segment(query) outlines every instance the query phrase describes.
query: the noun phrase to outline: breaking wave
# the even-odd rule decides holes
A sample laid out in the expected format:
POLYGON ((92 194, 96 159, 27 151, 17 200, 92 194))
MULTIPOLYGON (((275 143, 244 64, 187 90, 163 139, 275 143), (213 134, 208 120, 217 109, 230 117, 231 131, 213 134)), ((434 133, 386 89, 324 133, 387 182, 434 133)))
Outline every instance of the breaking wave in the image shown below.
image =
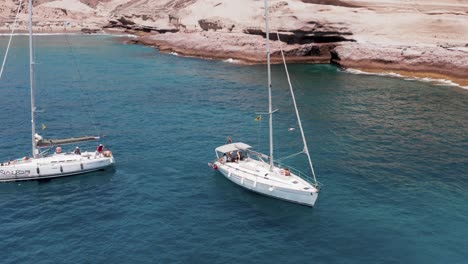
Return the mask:
POLYGON ((467 89, 468 91, 468 86, 462 86, 450 80, 444 79, 439 79, 424 77, 410 77, 404 76, 400 74, 391 72, 379 73, 367 72, 355 69, 346 69, 342 71, 353 74, 370 75, 380 76, 395 77, 410 81, 418 81, 432 83, 436 85, 443 86, 454 86, 459 87, 463 89, 467 89))
POLYGON ((241 61, 236 59, 228 58, 230 59, 223 60, 224 62, 237 64, 241 63, 241 61))

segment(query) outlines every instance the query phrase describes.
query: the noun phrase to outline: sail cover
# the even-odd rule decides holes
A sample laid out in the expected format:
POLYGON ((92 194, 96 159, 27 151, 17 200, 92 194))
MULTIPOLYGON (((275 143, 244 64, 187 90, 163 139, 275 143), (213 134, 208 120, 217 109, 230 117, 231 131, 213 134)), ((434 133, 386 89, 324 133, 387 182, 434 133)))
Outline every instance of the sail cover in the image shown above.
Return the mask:
POLYGON ((99 140, 99 137, 93 136, 85 136, 81 137, 78 137, 62 139, 41 139, 37 141, 37 146, 40 147, 47 147, 61 145, 74 144, 72 143, 83 142, 88 141, 99 140))

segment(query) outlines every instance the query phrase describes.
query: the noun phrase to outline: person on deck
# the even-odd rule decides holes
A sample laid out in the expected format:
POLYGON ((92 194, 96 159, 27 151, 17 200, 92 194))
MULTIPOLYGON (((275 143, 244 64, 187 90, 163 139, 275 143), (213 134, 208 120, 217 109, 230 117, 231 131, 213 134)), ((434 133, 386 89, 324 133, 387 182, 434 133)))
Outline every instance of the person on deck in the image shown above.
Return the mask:
POLYGON ((81 155, 81 151, 79 147, 77 146, 74 151, 74 154, 79 155, 81 155))
POLYGON ((243 160, 243 156, 242 155, 241 150, 238 150, 236 160, 238 162, 242 160, 243 160))
POLYGON ((99 144, 99 145, 96 150, 95 155, 95 159, 97 156, 102 157, 103 152, 103 148, 104 149, 102 144, 99 144))
POLYGON ((98 148, 97 146, 97 151, 98 153, 102 153, 103 149, 103 145, 101 144, 99 144, 98 148))
POLYGON ((57 154, 58 154, 62 153, 62 149, 61 146, 57 146, 55 152, 57 154))

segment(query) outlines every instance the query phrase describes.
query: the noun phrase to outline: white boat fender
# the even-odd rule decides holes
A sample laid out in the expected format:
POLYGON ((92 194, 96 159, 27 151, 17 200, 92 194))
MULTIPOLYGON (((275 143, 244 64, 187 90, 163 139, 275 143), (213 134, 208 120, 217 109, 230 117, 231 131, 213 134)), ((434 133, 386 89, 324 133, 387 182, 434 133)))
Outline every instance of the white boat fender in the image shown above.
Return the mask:
POLYGON ((244 178, 242 176, 241 180, 241 184, 244 184, 244 178))
POLYGON ((217 171, 218 167, 217 165, 212 163, 208 163, 208 166, 212 167, 215 171, 216 169, 217 171))
POLYGON ((271 185, 269 188, 269 191, 273 191, 274 189, 273 185, 272 187, 271 185))

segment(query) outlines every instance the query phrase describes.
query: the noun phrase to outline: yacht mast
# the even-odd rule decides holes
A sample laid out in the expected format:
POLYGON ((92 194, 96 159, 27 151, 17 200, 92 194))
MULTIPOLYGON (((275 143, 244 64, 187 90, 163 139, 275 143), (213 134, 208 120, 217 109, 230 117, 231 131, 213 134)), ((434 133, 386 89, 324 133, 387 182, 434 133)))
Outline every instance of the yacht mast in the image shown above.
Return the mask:
POLYGON ((34 69, 34 58, 33 39, 32 26, 33 28, 32 19, 32 15, 33 3, 32 5, 33 0, 29 0, 29 42, 30 64, 30 79, 31 101, 31 114, 32 136, 32 153, 34 158, 37 158, 37 149, 35 139, 35 133, 36 135, 35 126, 35 98, 34 69))
POLYGON ((273 153, 274 153, 273 144, 273 123, 272 116, 273 112, 272 107, 272 94, 271 87, 272 89, 271 80, 271 75, 270 56, 270 52, 269 29, 269 13, 268 0, 264 0, 265 12, 266 34, 267 59, 268 82, 269 107, 269 132, 270 154, 270 158, 269 156, 270 164, 270 171, 272 171, 274 166, 273 153))

